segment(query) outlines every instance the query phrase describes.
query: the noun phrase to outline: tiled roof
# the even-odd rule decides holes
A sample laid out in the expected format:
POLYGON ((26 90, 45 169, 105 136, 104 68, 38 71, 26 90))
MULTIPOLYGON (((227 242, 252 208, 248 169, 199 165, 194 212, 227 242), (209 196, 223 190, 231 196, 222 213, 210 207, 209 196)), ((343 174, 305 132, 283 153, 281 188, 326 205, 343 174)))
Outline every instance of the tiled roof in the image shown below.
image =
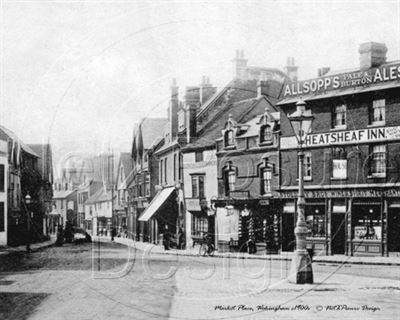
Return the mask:
POLYGON ((233 120, 237 121, 241 121, 246 114, 251 111, 256 104, 266 98, 262 97, 260 98, 254 98, 241 101, 234 103, 228 108, 227 108, 211 121, 207 125, 200 134, 199 137, 189 144, 182 149, 183 152, 188 151, 192 149, 203 148, 214 146, 216 139, 220 138, 221 134, 221 130, 223 130, 225 123, 228 119, 228 115, 231 114, 233 120))
POLYGON ((64 191, 55 190, 53 193, 53 199, 63 199, 70 195, 74 192, 76 191, 72 190, 62 190, 64 191))
POLYGON ((21 146, 22 150, 36 157, 39 157, 39 155, 34 152, 31 148, 20 140, 15 133, 1 125, 0 126, 0 136, 3 136, 3 139, 5 138, 9 138, 13 140, 18 142, 21 146), (4 137, 5 134, 6 137, 4 137))
POLYGON ((47 179, 48 181, 52 183, 53 179, 52 153, 51 146, 50 144, 29 144, 28 146, 37 154, 39 155, 38 164, 38 168, 41 175, 43 179, 47 179))
POLYGON ((105 191, 104 188, 101 188, 94 194, 85 201, 85 205, 97 203, 102 202, 111 201, 112 197, 111 191, 105 191))
POLYGON ((168 121, 166 118, 144 118, 140 123, 142 131, 143 147, 145 149, 147 149, 153 144, 154 140, 158 139, 162 137, 164 133, 166 125, 168 121))

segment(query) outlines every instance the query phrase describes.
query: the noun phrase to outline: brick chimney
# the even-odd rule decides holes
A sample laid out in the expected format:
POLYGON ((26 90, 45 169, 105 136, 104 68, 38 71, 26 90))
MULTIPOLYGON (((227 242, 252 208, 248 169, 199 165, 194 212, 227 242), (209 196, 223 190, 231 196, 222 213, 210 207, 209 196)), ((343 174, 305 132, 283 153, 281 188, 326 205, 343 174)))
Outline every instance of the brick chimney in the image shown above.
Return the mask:
POLYGON ((216 92, 216 88, 212 86, 210 82, 210 78, 207 76, 203 76, 202 79, 202 81, 200 85, 200 104, 202 105, 216 92))
POLYGON ((247 76, 247 59, 244 58, 244 51, 242 50, 236 50, 236 57, 232 60, 233 66, 233 76, 234 78, 238 78, 244 80, 246 80, 247 76))
POLYGON ((322 68, 318 68, 317 73, 318 77, 322 77, 327 74, 330 70, 330 67, 320 67, 322 68))
POLYGON ((383 43, 372 42, 368 42, 360 45, 359 50, 360 58, 359 56, 360 62, 360 70, 364 70, 375 67, 378 67, 386 62, 386 58, 387 48, 385 44, 383 43))
POLYGON ((184 100, 185 107, 187 120, 186 122, 187 126, 186 130, 187 138, 187 143, 190 143, 196 135, 197 128, 196 123, 196 117, 198 109, 200 105, 200 87, 186 87, 185 95, 184 100))
POLYGON ((169 128, 170 134, 171 139, 173 139, 177 136, 178 128, 178 119, 179 99, 178 92, 179 88, 176 84, 176 79, 174 78, 173 77, 170 89, 171 91, 170 105, 168 109, 169 128))
POLYGON ((295 66, 295 61, 294 57, 287 57, 287 60, 286 65, 284 68, 284 70, 288 77, 293 81, 297 81, 298 75, 298 66, 295 66))
POLYGON ((268 82, 263 76, 257 83, 257 98, 259 98, 263 96, 268 96, 269 86, 268 82))

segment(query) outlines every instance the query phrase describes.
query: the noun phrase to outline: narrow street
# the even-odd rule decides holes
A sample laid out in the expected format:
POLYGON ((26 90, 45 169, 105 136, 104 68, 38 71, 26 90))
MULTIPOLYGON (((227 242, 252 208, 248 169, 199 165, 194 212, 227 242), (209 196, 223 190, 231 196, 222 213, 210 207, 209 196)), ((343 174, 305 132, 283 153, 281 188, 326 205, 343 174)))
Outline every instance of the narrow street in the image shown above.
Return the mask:
POLYGON ((400 270, 395 266, 342 265, 314 263, 314 285, 295 285, 287 283, 283 278, 287 275, 290 262, 213 258, 166 255, 154 255, 141 251, 133 252, 127 247, 113 243, 100 243, 100 272, 98 263, 99 259, 98 243, 46 248, 29 254, 21 253, 12 253, 0 257, 0 319, 169 319, 232 319, 240 317, 250 319, 314 319, 321 317, 347 319, 393 319, 400 310, 398 303, 400 296, 400 270))

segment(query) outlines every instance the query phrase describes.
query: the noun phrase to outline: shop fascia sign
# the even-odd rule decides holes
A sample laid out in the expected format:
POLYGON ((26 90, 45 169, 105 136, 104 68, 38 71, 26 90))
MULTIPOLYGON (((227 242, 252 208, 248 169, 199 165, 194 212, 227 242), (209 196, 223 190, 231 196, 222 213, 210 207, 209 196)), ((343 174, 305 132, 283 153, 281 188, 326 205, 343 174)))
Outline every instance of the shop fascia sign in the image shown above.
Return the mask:
POLYGON ((301 81, 285 85, 284 94, 284 98, 315 93, 320 92, 359 86, 365 86, 377 83, 396 80, 400 79, 400 64, 393 65, 361 71, 352 72, 329 76, 317 78, 309 80, 301 81))
MULTIPOLYGON (((305 138, 305 147, 319 147, 335 145, 355 144, 359 144, 400 140, 400 126, 394 126, 390 127, 379 127, 354 130, 340 131, 333 131, 325 133, 310 134, 305 138)), ((291 149, 297 147, 297 141, 295 137, 281 137, 281 149, 291 149)))
MULTIPOLYGON (((305 197, 310 199, 319 198, 369 198, 392 197, 400 197, 400 188, 395 189, 380 190, 372 189, 364 189, 342 190, 320 190, 316 191, 306 190, 305 193, 305 197)), ((281 199, 282 198, 288 199, 297 198, 299 192, 295 191, 284 192, 280 194, 281 199)))

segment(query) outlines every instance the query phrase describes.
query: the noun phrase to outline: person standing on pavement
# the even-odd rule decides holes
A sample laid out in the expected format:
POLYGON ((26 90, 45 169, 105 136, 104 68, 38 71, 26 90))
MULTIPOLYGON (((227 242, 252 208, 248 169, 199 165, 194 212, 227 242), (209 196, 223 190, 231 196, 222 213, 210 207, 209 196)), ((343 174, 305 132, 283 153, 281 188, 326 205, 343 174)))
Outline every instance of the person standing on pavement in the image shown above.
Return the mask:
POLYGON ((164 231, 164 248, 165 250, 169 250, 170 248, 169 249, 170 239, 170 234, 168 228, 168 227, 166 224, 164 231))
POLYGON ((184 247, 184 233, 182 229, 183 228, 179 228, 178 237, 178 249, 183 249, 184 247))

